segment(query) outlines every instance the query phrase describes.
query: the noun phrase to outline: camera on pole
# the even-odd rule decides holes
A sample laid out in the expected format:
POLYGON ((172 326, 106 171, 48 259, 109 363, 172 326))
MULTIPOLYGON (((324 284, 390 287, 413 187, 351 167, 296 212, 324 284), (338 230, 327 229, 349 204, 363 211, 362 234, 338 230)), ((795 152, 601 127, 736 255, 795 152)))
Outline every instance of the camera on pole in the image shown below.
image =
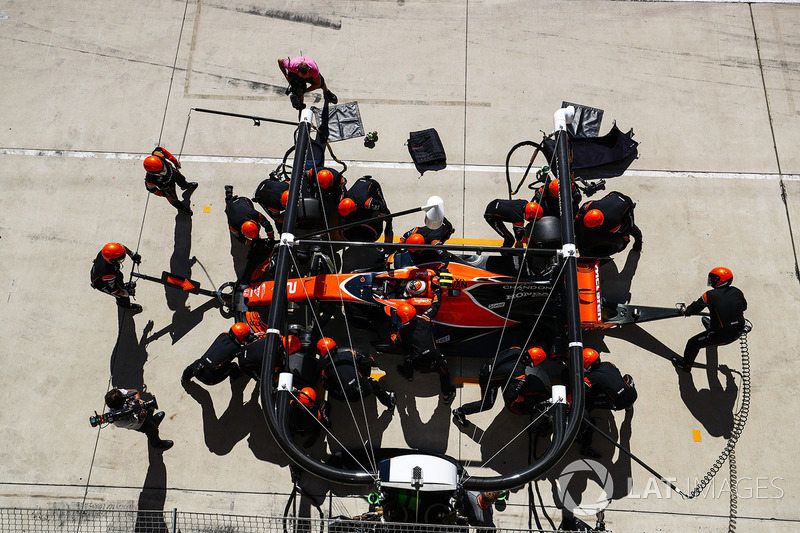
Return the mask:
POLYGON ((90 424, 93 428, 105 424, 109 424, 113 422, 127 417, 138 412, 158 409, 158 405, 155 396, 151 400, 143 401, 124 407, 121 409, 111 410, 103 414, 98 414, 95 410, 95 414, 89 418, 90 424))

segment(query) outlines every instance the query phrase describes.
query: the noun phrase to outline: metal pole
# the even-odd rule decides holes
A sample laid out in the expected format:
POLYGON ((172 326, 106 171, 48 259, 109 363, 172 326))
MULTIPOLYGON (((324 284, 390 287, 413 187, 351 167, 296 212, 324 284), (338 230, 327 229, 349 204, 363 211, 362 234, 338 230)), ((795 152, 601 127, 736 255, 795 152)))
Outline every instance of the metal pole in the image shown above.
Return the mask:
POLYGON ((172 533, 177 533, 177 508, 173 508, 172 515, 172 533))
MULTIPOLYGON (((280 330, 286 307, 287 280, 290 263, 290 248, 294 243, 293 231, 296 223, 299 198, 306 153, 309 142, 309 132, 312 114, 308 109, 301 112, 301 121, 299 127, 288 200, 276 263, 273 296, 268 318, 266 335, 267 343, 261 371, 261 401, 267 424, 273 436, 280 447, 293 461, 306 470, 325 479, 345 484, 358 485, 373 485, 373 476, 367 472, 349 471, 331 467, 309 456, 293 441, 286 424, 292 391, 279 385, 278 390, 273 393, 274 364, 277 358, 277 350, 280 343, 280 330)), ((281 374, 281 382, 291 382, 291 374, 281 374)))
POLYGON ((191 108, 193 110, 204 113, 215 114, 225 116, 229 116, 237 118, 246 118, 254 121, 254 125, 258 126, 260 121, 273 122, 273 123, 297 126, 298 122, 284 121, 286 120, 275 119, 228 112, 199 108, 191 108))
POLYGON ((564 295, 567 311, 569 351, 569 365, 571 381, 572 401, 570 415, 567 419, 567 427, 564 450, 571 444, 577 433, 583 417, 584 407, 584 371, 582 351, 583 350, 577 275, 577 262, 574 232, 574 215, 572 211, 572 179, 570 174, 567 126, 573 119, 575 111, 573 105, 559 110, 554 114, 554 127, 556 131, 556 160, 559 183, 559 197, 561 212, 562 236, 563 241, 562 255, 565 262, 564 275, 565 291, 564 295))
POLYGON ((331 228, 308 233, 301 236, 304 238, 308 238, 331 233, 344 229, 348 229, 348 228, 369 223, 381 221, 421 211, 425 208, 421 206, 403 211, 386 215, 382 215, 366 220, 362 220, 345 224, 331 228))
POLYGON ((560 250, 554 249, 529 249, 482 245, 462 245, 438 244, 434 245, 424 244, 418 244, 371 242, 334 241, 324 240, 305 240, 305 234, 302 238, 295 240, 295 245, 321 245, 339 247, 366 248, 396 250, 405 250, 412 248, 421 250, 472 251, 480 253, 489 252, 505 252, 509 254, 524 255, 524 254, 531 255, 552 256, 560 252, 560 250))
POLYGON ((565 287, 564 300, 566 302, 569 331, 569 362, 572 402, 569 416, 566 411, 566 391, 563 386, 553 387, 553 434, 550 445, 543 456, 536 462, 517 474, 487 478, 470 478, 465 481, 464 488, 468 490, 493 490, 518 487, 535 479, 555 465, 566 452, 576 436, 583 416, 584 404, 584 393, 582 347, 577 278, 577 262, 574 235, 566 123, 572 120, 568 110, 560 109, 554 114, 554 123, 557 139, 556 152, 560 182, 560 197, 563 246, 561 252, 566 264, 564 270, 565 287))

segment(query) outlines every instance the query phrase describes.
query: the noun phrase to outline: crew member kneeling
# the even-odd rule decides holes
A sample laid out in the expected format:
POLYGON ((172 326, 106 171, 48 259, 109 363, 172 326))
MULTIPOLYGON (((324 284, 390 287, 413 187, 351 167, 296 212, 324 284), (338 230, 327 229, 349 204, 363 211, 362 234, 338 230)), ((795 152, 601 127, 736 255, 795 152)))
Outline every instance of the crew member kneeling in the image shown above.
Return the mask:
POLYGON ((181 382, 186 382, 194 377, 206 385, 215 385, 221 382, 229 376, 234 379, 240 375, 240 370, 238 366, 233 360, 244 346, 255 338, 248 324, 240 322, 233 325, 229 331, 221 333, 201 357, 185 368, 181 378, 181 382))

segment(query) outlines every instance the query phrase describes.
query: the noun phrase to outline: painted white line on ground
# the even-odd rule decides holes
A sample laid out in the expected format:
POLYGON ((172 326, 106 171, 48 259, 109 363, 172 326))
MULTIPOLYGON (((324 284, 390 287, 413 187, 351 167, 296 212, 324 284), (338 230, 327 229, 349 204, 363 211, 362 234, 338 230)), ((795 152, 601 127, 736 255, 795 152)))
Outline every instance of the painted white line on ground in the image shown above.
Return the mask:
MULTIPOLYGON (((622 175, 630 177, 660 177, 669 178, 770 180, 800 181, 800 174, 749 173, 642 170, 628 170, 622 175)), ((0 148, 0 155, 8 155, 46 157, 61 157, 85 159, 102 159, 135 160, 145 157, 146 153, 98 152, 66 150, 45 150, 0 148)), ((185 155, 180 158, 183 162, 226 164, 244 164, 277 165, 283 162, 281 158, 185 155)), ((413 163, 378 162, 362 161, 348 161, 348 166, 367 169, 396 169, 417 171, 413 163)), ((505 173, 505 167, 488 165, 447 165, 444 170, 459 172, 488 172, 505 173)), ((516 174, 522 173, 526 167, 510 167, 510 172, 516 174)))

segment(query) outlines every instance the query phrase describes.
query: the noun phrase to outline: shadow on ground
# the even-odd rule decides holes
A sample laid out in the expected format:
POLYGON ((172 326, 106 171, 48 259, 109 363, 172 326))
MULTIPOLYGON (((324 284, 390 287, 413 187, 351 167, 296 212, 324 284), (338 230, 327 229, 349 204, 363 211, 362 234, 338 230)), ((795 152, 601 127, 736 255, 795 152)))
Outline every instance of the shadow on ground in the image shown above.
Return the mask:
POLYGON ((249 447, 257 459, 282 466, 288 465, 288 459, 274 441, 268 429, 259 400, 260 388, 257 383, 247 400, 244 399, 244 391, 249 381, 245 374, 229 382, 231 390, 231 398, 224 412, 218 417, 210 394, 204 387, 192 381, 185 382, 183 386, 186 392, 201 405, 205 444, 209 450, 216 455, 227 455, 237 443, 247 438, 249 447))

